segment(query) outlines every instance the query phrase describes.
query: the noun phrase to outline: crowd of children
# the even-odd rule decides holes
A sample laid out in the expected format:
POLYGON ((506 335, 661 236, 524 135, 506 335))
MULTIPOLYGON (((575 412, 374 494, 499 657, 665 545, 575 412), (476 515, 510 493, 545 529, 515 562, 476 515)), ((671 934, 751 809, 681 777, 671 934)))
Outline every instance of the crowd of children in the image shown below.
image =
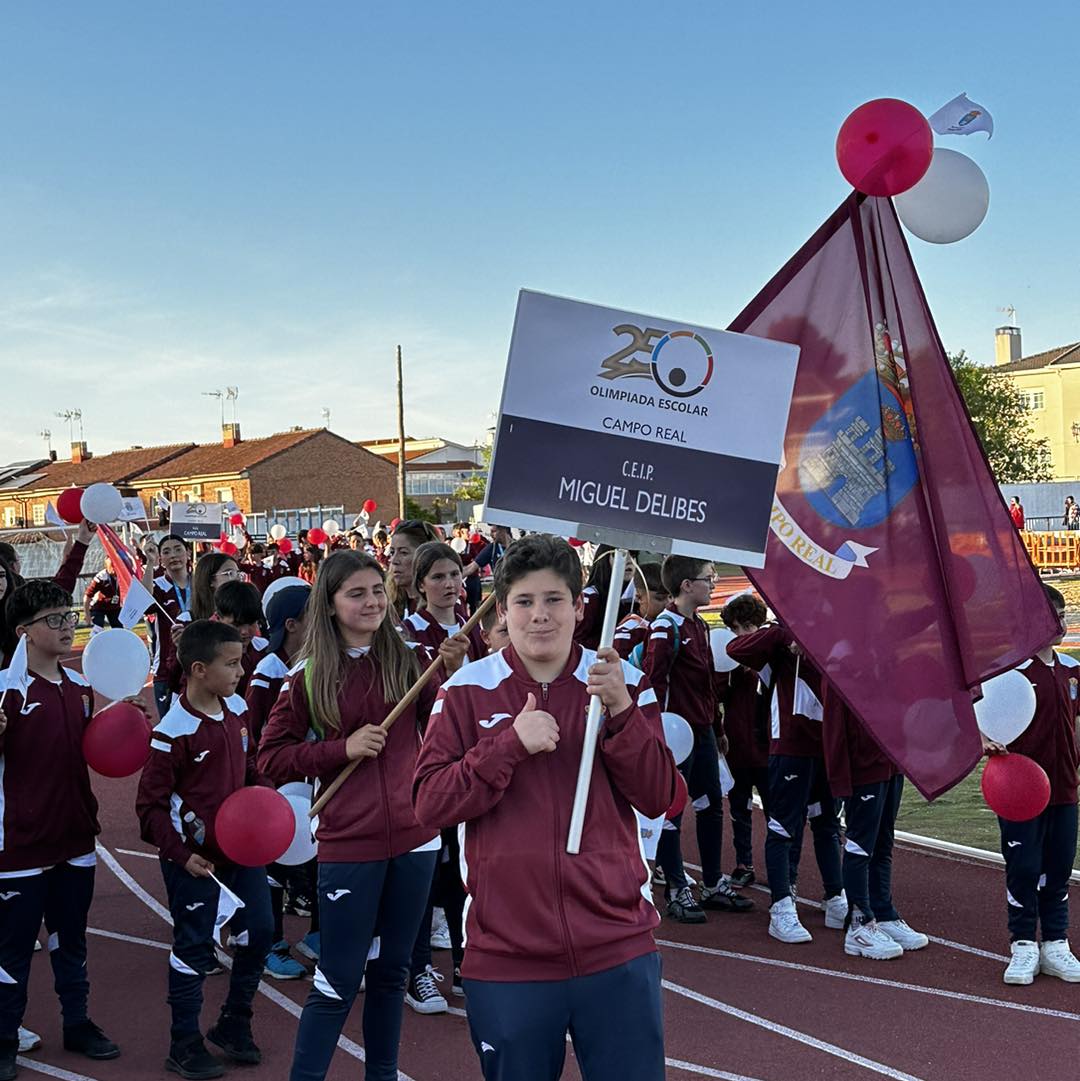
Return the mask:
MULTIPOLYGON (((220 1077, 225 1068, 207 1041, 234 1063, 260 1062, 250 1022, 257 981, 305 976, 291 949, 317 962, 295 1042, 290 1081, 324 1078, 349 1011, 362 989, 366 1078, 395 1079, 403 1009, 446 1011, 431 953, 433 911, 446 912, 455 994, 464 998, 480 1071, 487 1080, 546 1081, 561 1076, 569 1032, 583 1077, 654 1081, 665 1074, 659 956, 638 821, 671 811, 682 783, 664 739, 661 713, 679 713, 693 731, 693 748, 680 766, 692 806, 703 881, 693 882, 682 861, 682 812, 667 815, 652 880, 664 888, 666 918, 688 923, 752 911, 754 793, 764 811, 770 935, 784 944, 811 941, 795 904, 806 821, 824 889, 824 919, 848 955, 884 961, 927 946, 930 939, 903 921, 892 899, 892 847, 904 779, 796 641, 753 593, 739 594, 722 608, 727 658, 716 656, 701 609, 711 603, 715 578, 710 562, 683 556, 629 560, 614 648, 598 649, 604 601, 612 584, 610 550, 598 549, 586 582, 579 553, 564 540, 501 530, 483 547, 460 525, 449 544, 428 522, 405 521, 380 545, 356 536, 333 550, 285 558, 275 547, 250 543, 245 558, 207 552, 191 566, 187 544, 174 534, 147 548, 146 585, 154 597, 153 690, 158 713, 135 807, 144 840, 157 848, 173 926, 167 996, 173 1019, 165 1068, 187 1079, 220 1077), (215 834, 216 810, 239 787, 310 782, 316 797, 348 767, 351 772, 314 820, 318 858, 298 867, 243 868, 226 859, 215 834), (604 708, 581 851, 564 852, 588 704, 596 694, 604 708), (219 970, 219 935, 233 947, 228 995, 205 1038, 200 1020, 203 980, 219 970), (480 596, 468 584, 493 565, 496 601, 477 630, 465 628, 480 596), (283 933, 286 895, 311 928, 293 947, 283 933), (439 669, 390 726, 383 723, 431 664, 439 669), (726 797, 736 863, 727 874, 721 865, 726 797)), ((67 1048, 101 1060, 121 1052, 88 1015, 86 923, 93 893, 97 812, 80 738, 94 711, 94 691, 63 660, 72 653, 76 622, 72 593, 91 534, 84 526, 55 580, 22 582, 14 553, 0 552, 0 911, 0 1081, 15 1078, 32 952, 44 921, 67 1048)), ((1078 665, 1050 646, 1021 667, 1036 692, 1036 719, 1010 748, 987 743, 986 752, 1030 754, 1051 776, 1051 805, 1031 823, 1000 822, 1012 956, 1004 981, 1029 984, 1039 972, 1080 983, 1080 964, 1069 950, 1067 891, 1077 841, 1078 665)), ((95 579, 83 600, 91 609, 116 597, 108 581, 95 579)))

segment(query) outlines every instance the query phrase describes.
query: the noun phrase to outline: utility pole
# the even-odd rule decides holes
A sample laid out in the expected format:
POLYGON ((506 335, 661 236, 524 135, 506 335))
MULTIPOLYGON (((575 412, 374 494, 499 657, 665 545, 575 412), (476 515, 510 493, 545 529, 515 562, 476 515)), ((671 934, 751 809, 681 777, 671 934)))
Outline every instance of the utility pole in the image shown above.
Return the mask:
POLYGON ((405 438, 403 391, 402 350, 398 344, 396 357, 397 371, 398 434, 398 517, 404 520, 406 516, 406 491, 405 438))

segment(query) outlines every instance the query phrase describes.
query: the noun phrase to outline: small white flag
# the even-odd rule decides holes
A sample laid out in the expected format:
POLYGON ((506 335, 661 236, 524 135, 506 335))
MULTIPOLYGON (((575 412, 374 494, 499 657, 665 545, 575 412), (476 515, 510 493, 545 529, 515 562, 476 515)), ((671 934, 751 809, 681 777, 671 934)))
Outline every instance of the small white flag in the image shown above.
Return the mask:
POLYGON ((124 522, 131 522, 137 520, 146 518, 146 513, 142 501, 139 497, 122 497, 122 508, 119 517, 119 521, 124 522))
POLYGON ((0 705, 2 705, 8 690, 16 690, 23 696, 24 702, 30 681, 28 669, 27 646, 27 636, 19 635, 16 647, 12 654, 9 666, 6 671, 0 673, 0 682, 2 682, 2 691, 0 691, 0 705))
POLYGON ((135 522, 133 520, 130 524, 131 531, 134 536, 141 536, 145 535, 145 531, 135 522))
POLYGON ((146 612, 154 603, 154 598, 138 579, 133 578, 128 588, 119 616, 120 623, 126 629, 130 629, 140 622, 146 612))
POLYGON ((170 509, 170 502, 163 494, 159 493, 156 497, 155 501, 158 511, 163 511, 168 512, 170 509))
POLYGON ((973 102, 963 92, 929 117, 929 123, 935 132, 944 135, 965 135, 980 131, 986 131, 991 138, 993 133, 993 119, 984 107, 973 102))
POLYGON ((45 513, 45 523, 56 526, 63 528, 67 525, 60 517, 51 501, 48 501, 45 513))
POLYGON ((642 848, 646 859, 651 860, 655 859, 658 844, 665 820, 665 814, 649 820, 635 810, 635 814, 638 822, 642 848))
POLYGON ((220 890, 217 911, 215 919, 215 929, 219 930, 224 924, 228 922, 238 909, 245 907, 244 902, 232 891, 225 886, 214 874, 209 875, 218 885, 220 890))

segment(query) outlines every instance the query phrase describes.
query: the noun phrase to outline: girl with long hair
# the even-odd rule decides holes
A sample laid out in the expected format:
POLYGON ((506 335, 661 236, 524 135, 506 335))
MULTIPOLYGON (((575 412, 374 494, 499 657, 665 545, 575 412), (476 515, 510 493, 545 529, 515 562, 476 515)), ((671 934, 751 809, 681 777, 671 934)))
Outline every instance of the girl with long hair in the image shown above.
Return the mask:
MULTIPOLYGON (((583 614, 575 629, 574 640, 585 648, 594 650, 598 648, 602 630, 605 605, 611 583, 614 547, 600 544, 596 552, 585 588, 582 593, 583 614)), ((624 592, 620 602, 617 623, 622 621, 632 611, 636 593, 632 586, 637 551, 631 551, 626 566, 622 586, 624 592)))
POLYGON ((440 843, 437 831, 419 826, 411 806, 412 777, 422 737, 438 689, 432 680, 388 731, 380 725, 419 676, 426 651, 403 640, 390 617, 386 586, 378 562, 363 552, 337 551, 323 561, 308 603, 302 661, 291 670, 263 731, 258 754, 259 767, 279 785, 300 776, 316 777, 316 794, 353 760, 361 763, 319 814, 317 831, 321 948, 312 988, 301 1017, 289 1081, 321 1081, 326 1075, 340 1034, 366 972, 363 1024, 367 1081, 396 1080, 402 1012, 412 950, 428 896, 440 843), (368 958, 376 931, 379 938, 378 955, 368 958))
POLYGON ((398 524, 393 531, 386 553, 388 570, 387 581, 389 600, 399 620, 404 620, 406 616, 420 607, 420 599, 415 590, 413 562, 416 551, 425 543, 439 540, 438 534, 430 523, 420 520, 408 520, 398 524))
MULTIPOLYGON (((456 635, 467 622, 467 613, 462 604, 462 559, 448 544, 440 542, 427 542, 419 547, 413 557, 413 593, 418 598, 419 608, 408 615, 404 622, 413 640, 427 647, 434 653, 438 652, 441 644, 456 635)), ((479 629, 475 628, 468 637, 467 660, 477 660, 488 653, 479 629)), ((457 668, 450 668, 449 675, 457 668)))
POLYGON ((242 573, 236 560, 220 552, 212 552, 201 555, 196 563, 192 581, 192 592, 190 610, 192 621, 212 618, 214 614, 214 595, 219 588, 227 582, 242 579, 242 573))

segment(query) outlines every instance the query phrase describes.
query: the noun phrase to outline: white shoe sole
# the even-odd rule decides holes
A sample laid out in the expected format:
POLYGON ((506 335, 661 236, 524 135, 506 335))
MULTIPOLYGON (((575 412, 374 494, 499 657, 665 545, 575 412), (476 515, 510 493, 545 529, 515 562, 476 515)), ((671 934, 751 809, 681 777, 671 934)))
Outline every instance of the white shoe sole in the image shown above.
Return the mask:
POLYGON ((1047 967, 1045 962, 1040 962, 1040 967, 1039 972, 1044 975, 1051 976, 1070 983, 1080 983, 1080 971, 1072 974, 1058 970, 1053 967, 1047 967))
POLYGON ((42 1039, 38 1034, 22 1029, 19 1034, 18 1054, 24 1054, 40 1049, 42 1045, 42 1039), (31 1038, 25 1038, 23 1033, 27 1033, 31 1038))
POLYGON ((1041 971, 1037 968, 1031 973, 1018 974, 1010 976, 1007 971, 1003 978, 1003 982, 1008 985, 1019 986, 1026 986, 1032 984, 1036 975, 1041 971))
POLYGON ((804 928, 801 936, 797 933, 793 936, 788 936, 776 930, 771 923, 767 933, 772 937, 786 944, 800 944, 812 941, 812 935, 804 928))
POLYGON ((275 980, 284 981, 300 979, 304 978, 307 974, 306 970, 295 974, 285 974, 274 972, 268 968, 264 968, 264 976, 275 980))
POLYGON ((444 998, 441 1002, 425 1002, 415 999, 407 993, 404 1001, 411 1009, 418 1013, 428 1015, 443 1013, 448 1011, 449 1005, 444 998))
POLYGON ((895 952, 884 953, 877 950, 864 948, 856 945, 851 945, 845 942, 844 951, 846 955, 866 958, 877 961, 897 959, 903 955, 904 951, 901 947, 895 952))

